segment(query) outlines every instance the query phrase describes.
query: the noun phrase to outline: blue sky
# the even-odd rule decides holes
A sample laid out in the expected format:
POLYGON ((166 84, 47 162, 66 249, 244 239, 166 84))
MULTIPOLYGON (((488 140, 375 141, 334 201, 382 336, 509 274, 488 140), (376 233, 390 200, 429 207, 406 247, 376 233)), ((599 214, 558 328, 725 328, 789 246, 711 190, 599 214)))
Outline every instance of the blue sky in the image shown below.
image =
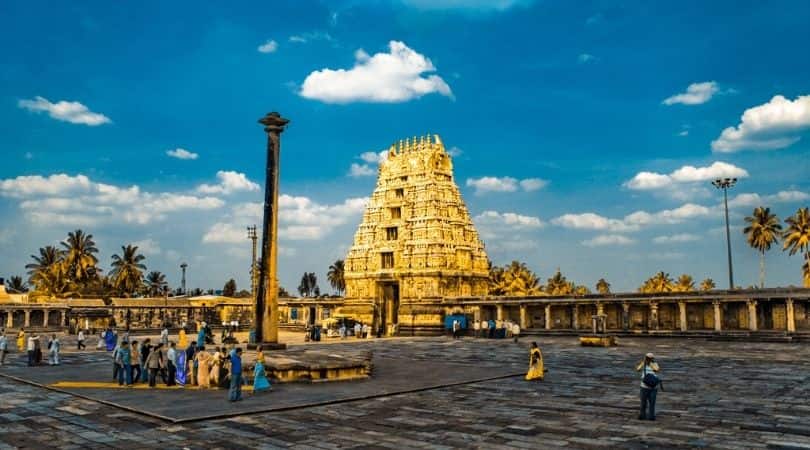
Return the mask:
MULTIPOLYGON (((456 179, 494 263, 524 260, 545 280, 559 266, 568 277, 592 287, 603 276, 618 290, 633 290, 657 270, 712 278, 724 288, 726 272, 720 198, 708 181, 723 174, 741 177, 730 195, 736 282, 744 286, 757 282, 759 256, 747 247, 739 228, 754 206, 770 206, 781 218, 810 203, 810 59, 805 57, 810 36, 808 2, 555 2, 547 1, 381 0, 377 1, 240 2, 237 8, 219 3, 145 2, 130 10, 107 2, 3 2, 0 6, 0 40, 4 56, 0 69, 0 275, 22 274, 30 255, 78 226, 97 236, 103 269, 121 245, 136 242, 146 251, 148 268, 166 272, 172 285, 179 282, 179 263, 188 262, 190 287, 219 288, 232 276, 242 288, 248 286, 249 241, 240 236, 257 218, 263 178, 264 136, 256 120, 273 109, 292 120, 282 139, 282 199, 280 275, 282 285, 293 291, 303 271, 316 271, 326 292, 325 271, 331 262, 344 256, 374 184, 377 162, 372 154, 405 137, 437 132, 453 151, 456 179)), ((767 255, 770 285, 799 284, 801 260, 775 249, 767 255)))

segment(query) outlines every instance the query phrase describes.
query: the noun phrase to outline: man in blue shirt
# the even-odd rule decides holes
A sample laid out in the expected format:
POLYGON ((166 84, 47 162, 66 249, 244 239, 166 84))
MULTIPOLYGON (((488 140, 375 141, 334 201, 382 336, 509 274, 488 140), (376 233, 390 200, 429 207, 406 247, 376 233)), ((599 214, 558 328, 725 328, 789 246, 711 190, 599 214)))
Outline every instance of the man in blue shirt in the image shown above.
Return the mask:
POLYGON ((128 342, 124 341, 121 344, 116 354, 116 363, 119 367, 118 376, 118 381, 119 385, 123 385, 126 380, 126 386, 131 386, 132 382, 131 355, 128 342))
POLYGON ((231 351, 229 356, 231 368, 229 396, 229 401, 233 402, 241 400, 242 374, 242 361, 241 359, 242 349, 237 347, 231 351))

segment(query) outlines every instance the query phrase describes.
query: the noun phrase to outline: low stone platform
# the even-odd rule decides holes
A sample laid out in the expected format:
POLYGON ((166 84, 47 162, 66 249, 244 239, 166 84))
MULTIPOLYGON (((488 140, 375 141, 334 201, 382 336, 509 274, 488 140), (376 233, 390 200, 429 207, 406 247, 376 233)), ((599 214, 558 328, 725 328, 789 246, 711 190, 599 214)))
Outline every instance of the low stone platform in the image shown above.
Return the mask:
MULTIPOLYGON (((296 348, 296 349, 265 352, 265 369, 268 377, 273 381, 282 383, 293 382, 314 382, 341 381, 365 379, 371 376, 373 366, 372 361, 373 354, 370 350, 350 351, 342 349, 338 352, 325 349, 296 348)), ((255 354, 251 353, 243 357, 244 377, 252 383, 255 354)))
POLYGON ((616 337, 611 335, 587 335, 579 337, 581 346, 600 347, 609 347, 618 345, 617 342, 616 337))

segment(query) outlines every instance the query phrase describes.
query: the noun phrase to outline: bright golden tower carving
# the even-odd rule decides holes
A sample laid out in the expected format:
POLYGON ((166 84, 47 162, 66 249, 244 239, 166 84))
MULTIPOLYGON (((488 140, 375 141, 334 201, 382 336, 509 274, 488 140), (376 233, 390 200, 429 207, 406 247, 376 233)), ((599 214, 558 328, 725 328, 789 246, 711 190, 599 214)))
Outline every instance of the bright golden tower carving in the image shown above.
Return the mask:
POLYGON ((446 312, 440 302, 443 297, 487 295, 488 261, 484 248, 453 178, 452 161, 438 135, 403 140, 390 147, 385 160, 380 163, 377 183, 347 256, 345 265, 346 303, 338 312, 372 325, 375 331, 381 326, 388 335, 398 328, 404 332, 439 332, 446 312))

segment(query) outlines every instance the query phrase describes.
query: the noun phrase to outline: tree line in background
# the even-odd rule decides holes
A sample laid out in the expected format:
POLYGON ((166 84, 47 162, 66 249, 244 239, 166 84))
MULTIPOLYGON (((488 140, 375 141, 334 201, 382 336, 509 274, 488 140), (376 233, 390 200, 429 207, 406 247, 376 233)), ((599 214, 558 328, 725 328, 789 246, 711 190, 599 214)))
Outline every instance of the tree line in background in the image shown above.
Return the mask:
POLYGON ((806 207, 798 209, 796 213, 784 220, 785 226, 784 231, 777 216, 770 212, 770 208, 764 207, 758 207, 753 210, 752 215, 745 218, 747 225, 743 230, 749 246, 760 252, 760 289, 765 286, 765 253, 781 238, 783 242, 782 250, 787 251, 791 256, 797 253, 804 257, 801 269, 804 287, 810 287, 810 210, 806 207))

